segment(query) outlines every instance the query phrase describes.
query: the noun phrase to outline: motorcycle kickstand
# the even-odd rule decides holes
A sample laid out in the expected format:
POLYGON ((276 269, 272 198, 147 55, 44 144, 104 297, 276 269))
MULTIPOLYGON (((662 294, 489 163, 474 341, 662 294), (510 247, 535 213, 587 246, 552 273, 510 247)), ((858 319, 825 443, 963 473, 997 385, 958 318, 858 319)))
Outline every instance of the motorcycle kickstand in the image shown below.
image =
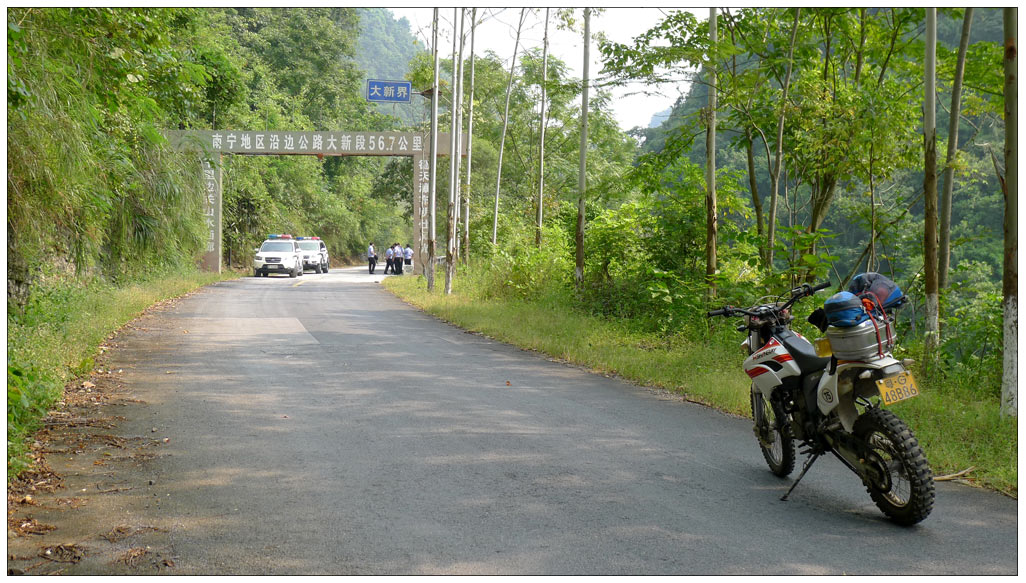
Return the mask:
POLYGON ((788 497, 803 478, 816 460, 817 460, 820 454, 816 453, 810 456, 805 463, 801 472, 788 491, 780 500, 783 501, 787 501, 788 497))

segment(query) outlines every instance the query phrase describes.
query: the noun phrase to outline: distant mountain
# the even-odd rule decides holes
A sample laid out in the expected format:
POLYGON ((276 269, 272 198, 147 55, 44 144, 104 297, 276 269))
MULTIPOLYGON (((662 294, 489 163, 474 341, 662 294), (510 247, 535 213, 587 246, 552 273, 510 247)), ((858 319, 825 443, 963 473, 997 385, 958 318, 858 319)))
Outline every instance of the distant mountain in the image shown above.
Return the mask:
MULTIPOLYGON (((408 72, 410 62, 418 52, 426 51, 422 44, 411 34, 409 21, 404 17, 397 20, 390 10, 383 8, 359 8, 358 12, 360 17, 360 34, 356 59, 357 64, 365 71, 367 79, 404 80, 408 72)), ((415 123, 422 120, 425 107, 420 98, 414 96, 412 104, 376 104, 380 112, 387 115, 393 115, 408 123, 415 123)), ((365 94, 367 89, 365 84, 363 88, 365 94)))
POLYGON ((658 127, 664 123, 670 116, 674 108, 670 107, 663 111, 657 113, 652 116, 648 128, 654 128, 658 127))

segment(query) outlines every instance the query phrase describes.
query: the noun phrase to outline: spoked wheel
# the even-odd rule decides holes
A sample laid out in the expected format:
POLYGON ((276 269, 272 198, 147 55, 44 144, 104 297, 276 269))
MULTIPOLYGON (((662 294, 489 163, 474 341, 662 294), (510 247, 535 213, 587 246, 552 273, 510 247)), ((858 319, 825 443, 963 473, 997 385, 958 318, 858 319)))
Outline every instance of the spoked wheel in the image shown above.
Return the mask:
POLYGON ((755 424, 754 429, 763 455, 772 473, 780 477, 786 477, 793 471, 795 463, 795 444, 790 434, 790 430, 785 419, 779 419, 771 404, 766 402, 762 394, 753 390, 751 396, 752 411, 755 424))
POLYGON ((935 488, 932 471, 916 438, 904 422, 890 411, 874 407, 869 409, 859 417, 854 426, 854 434, 868 449, 867 463, 870 467, 866 490, 880 510, 895 522, 905 526, 911 526, 925 519, 931 512, 935 496, 935 488))

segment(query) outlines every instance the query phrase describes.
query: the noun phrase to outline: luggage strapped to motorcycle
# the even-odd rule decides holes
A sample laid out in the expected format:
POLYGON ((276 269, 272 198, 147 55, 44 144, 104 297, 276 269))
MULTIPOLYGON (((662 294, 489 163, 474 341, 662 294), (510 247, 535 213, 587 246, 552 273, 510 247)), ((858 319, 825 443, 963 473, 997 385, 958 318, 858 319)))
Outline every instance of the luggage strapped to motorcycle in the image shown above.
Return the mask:
POLYGON ((848 288, 849 292, 859 297, 871 297, 874 301, 874 307, 878 307, 882 315, 887 310, 897 309, 907 301, 907 297, 903 293, 898 285, 891 279, 881 274, 874 272, 867 272, 856 275, 852 280, 848 288))
MULTIPOLYGON (((855 276, 849 286, 849 291, 861 299, 865 308, 876 328, 878 341, 880 340, 879 329, 874 314, 878 313, 885 325, 886 338, 892 338, 891 322, 886 310, 898 308, 906 302, 907 298, 895 282, 882 274, 874 272, 866 272, 855 276)), ((880 348, 880 355, 882 358, 882 342, 879 342, 880 348)))
MULTIPOLYGON (((869 319, 873 324, 876 335, 878 351, 878 355, 880 358, 884 358, 883 345, 883 341, 880 335, 880 329, 876 318, 871 314, 874 308, 873 304, 873 300, 863 296, 861 299, 869 315, 869 319)), ((882 319, 883 319, 885 327, 886 337, 889 338, 893 335, 890 329, 890 323, 885 314, 882 319)), ((870 294, 875 299, 875 294, 870 294)))

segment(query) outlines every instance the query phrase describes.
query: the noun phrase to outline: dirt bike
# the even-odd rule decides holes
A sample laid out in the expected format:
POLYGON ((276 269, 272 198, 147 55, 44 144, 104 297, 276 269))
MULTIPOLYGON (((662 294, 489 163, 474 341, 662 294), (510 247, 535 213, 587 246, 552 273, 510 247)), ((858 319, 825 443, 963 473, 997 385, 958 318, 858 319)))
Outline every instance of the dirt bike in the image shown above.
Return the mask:
POLYGON ((814 345, 791 328, 793 304, 829 286, 829 282, 813 286, 804 284, 770 302, 744 309, 728 306, 708 312, 706 316, 744 316, 744 324, 736 329, 748 333, 743 345, 749 355, 742 366, 752 380, 751 399, 755 435, 765 460, 773 474, 786 478, 795 468, 796 440, 808 456, 801 473, 781 500, 786 500, 817 459, 829 452, 861 478, 876 506, 893 521, 906 527, 924 520, 932 510, 935 493, 933 473, 914 434, 898 416, 882 407, 919 395, 918 387, 906 368, 910 361, 898 361, 891 355, 894 343, 893 315, 874 308, 859 325, 848 328, 824 326, 822 308, 808 319, 827 334, 814 345))

